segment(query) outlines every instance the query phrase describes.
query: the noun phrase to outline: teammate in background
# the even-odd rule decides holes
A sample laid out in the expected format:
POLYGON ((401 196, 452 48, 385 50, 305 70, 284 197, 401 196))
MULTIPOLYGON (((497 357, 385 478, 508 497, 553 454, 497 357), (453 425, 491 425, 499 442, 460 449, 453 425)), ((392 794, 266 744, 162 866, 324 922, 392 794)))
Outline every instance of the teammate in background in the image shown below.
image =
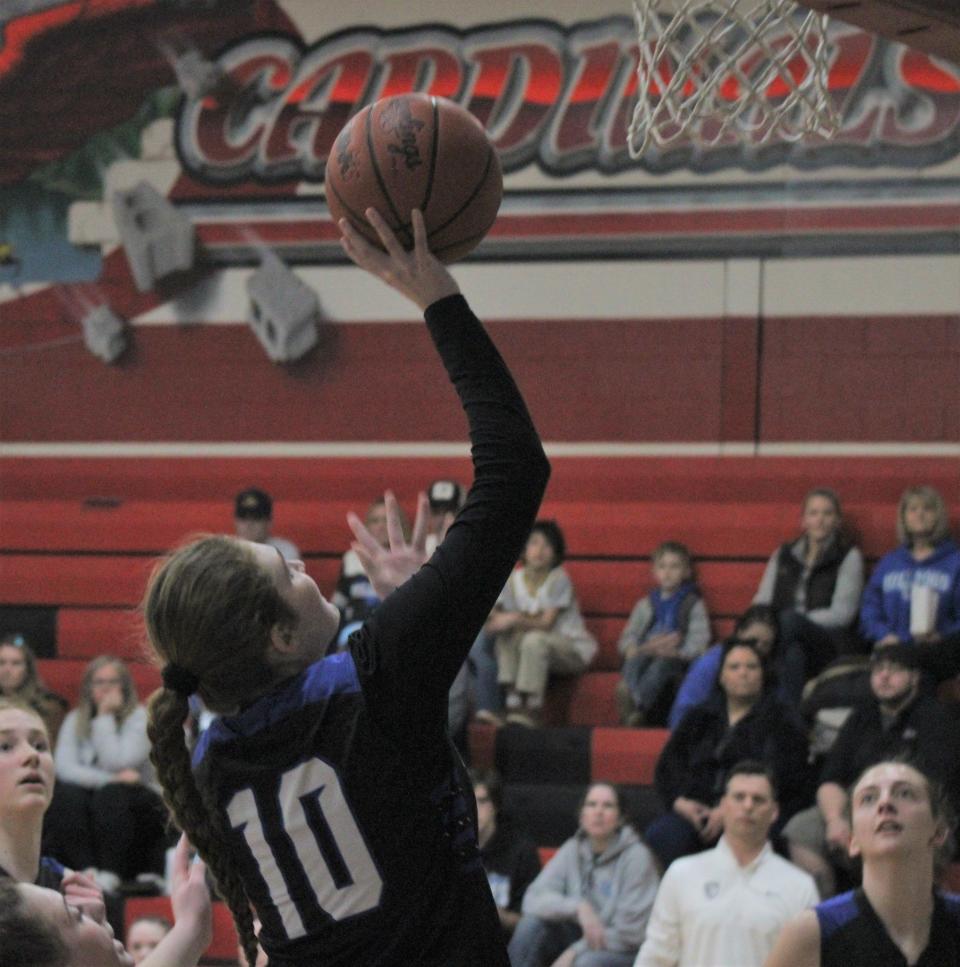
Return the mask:
POLYGON ((135 963, 143 967, 195 967, 212 940, 212 914, 210 893, 206 885, 206 866, 200 862, 190 863, 187 839, 182 837, 177 847, 173 863, 171 902, 175 923, 154 949, 137 962, 116 938, 106 918, 102 895, 62 894, 52 889, 0 877, 0 967, 132 967, 135 963))
POLYGON ((960 965, 960 898, 933 890, 939 859, 948 855, 952 829, 948 800, 937 783, 905 761, 889 760, 866 769, 850 790, 852 836, 849 849, 852 856, 862 857, 863 879, 860 889, 839 895, 802 914, 785 927, 765 967, 885 967, 889 965, 960 965))
POLYGON ((163 685, 152 701, 150 731, 157 770, 175 817, 207 861, 233 913, 248 959, 256 960, 253 912, 263 922, 259 940, 271 959, 286 965, 444 965, 505 967, 507 960, 498 917, 477 847, 476 806, 470 783, 446 733, 447 691, 525 544, 549 476, 549 465, 519 392, 499 355, 445 267, 429 252, 422 215, 413 212, 415 248, 405 253, 383 219, 371 208, 366 213, 387 251, 374 248, 343 220, 343 248, 358 265, 387 282, 424 310, 428 329, 469 420, 475 480, 461 512, 430 560, 398 588, 424 547, 427 498, 422 494, 410 546, 401 537, 395 498, 387 494, 391 550, 381 548, 362 527, 354 526, 372 582, 385 601, 350 640, 348 651, 323 658, 340 618, 297 561, 290 565, 272 548, 220 536, 197 540, 168 556, 152 576, 143 606, 150 640, 163 666, 163 685), (222 715, 201 738, 191 762, 182 733, 188 697, 196 690, 209 708, 222 715))
POLYGON ((300 558, 300 551, 292 542, 284 538, 272 536, 271 532, 273 513, 273 501, 269 494, 258 488, 250 488, 237 494, 235 501, 235 513, 234 517, 235 531, 238 537, 252 542, 265 544, 277 548, 286 560, 295 560, 300 558))

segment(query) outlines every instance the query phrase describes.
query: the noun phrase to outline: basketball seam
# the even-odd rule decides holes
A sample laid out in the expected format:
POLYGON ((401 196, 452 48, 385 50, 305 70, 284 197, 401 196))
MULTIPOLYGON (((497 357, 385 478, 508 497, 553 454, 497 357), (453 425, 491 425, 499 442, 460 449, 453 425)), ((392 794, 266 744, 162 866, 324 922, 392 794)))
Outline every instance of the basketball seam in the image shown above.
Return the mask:
POLYGON ((373 109, 371 109, 366 118, 365 132, 369 159, 382 194, 386 201, 394 218, 396 225, 395 232, 402 233, 404 248, 412 247, 413 241, 408 225, 399 214, 395 206, 382 175, 373 143, 371 130, 372 126, 373 109))
POLYGON ((422 213, 426 216, 427 208, 431 199, 437 159, 440 134, 439 129, 440 118, 439 113, 439 105, 434 95, 431 99, 433 114, 433 131, 430 160, 423 201, 420 207, 422 213))
MULTIPOLYGON (((334 184, 327 182, 328 186, 335 196, 354 227, 358 229, 365 237, 369 238, 367 231, 365 229, 372 229, 369 223, 363 216, 358 214, 345 200, 334 184)), ((381 244, 376 236, 376 232, 374 231, 377 246, 381 244)))
POLYGON ((492 147, 488 146, 488 152, 485 167, 473 190, 463 203, 445 222, 431 230, 428 234, 428 238, 433 236, 445 229, 455 221, 472 203, 483 187, 489 173, 494 154, 492 147))

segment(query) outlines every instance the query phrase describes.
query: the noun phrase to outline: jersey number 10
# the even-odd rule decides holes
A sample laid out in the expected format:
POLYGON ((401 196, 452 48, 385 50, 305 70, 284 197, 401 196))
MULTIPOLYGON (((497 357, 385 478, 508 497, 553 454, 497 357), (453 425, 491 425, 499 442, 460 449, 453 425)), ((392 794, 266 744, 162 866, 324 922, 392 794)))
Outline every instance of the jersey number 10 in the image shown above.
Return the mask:
POLYGON ((301 914, 292 900, 278 857, 281 852, 287 865, 292 861, 300 865, 302 873, 297 879, 306 879, 313 891, 319 908, 335 920, 341 920, 374 908, 380 903, 382 880, 344 796, 339 777, 332 766, 316 757, 283 773, 274 803, 259 802, 250 787, 237 791, 226 808, 232 826, 241 833, 265 881, 289 939, 295 939, 307 933, 301 914), (278 807, 283 827, 278 834, 265 833, 262 816, 277 813, 278 807), (281 842, 292 843, 293 849, 282 850, 281 842))

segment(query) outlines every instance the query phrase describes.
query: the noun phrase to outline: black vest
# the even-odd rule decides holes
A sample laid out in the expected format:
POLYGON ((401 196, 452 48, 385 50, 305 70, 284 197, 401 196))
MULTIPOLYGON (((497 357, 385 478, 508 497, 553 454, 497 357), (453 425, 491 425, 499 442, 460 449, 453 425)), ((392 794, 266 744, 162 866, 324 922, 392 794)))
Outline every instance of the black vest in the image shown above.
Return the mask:
MULTIPOLYGON (((806 609, 810 611, 829 607, 833 597, 840 565, 852 546, 850 542, 838 536, 810 572, 806 585, 806 609)), ((776 576, 771 605, 777 611, 795 608, 796 590, 804 571, 804 565, 792 552, 794 541, 782 545, 778 552, 776 576)))

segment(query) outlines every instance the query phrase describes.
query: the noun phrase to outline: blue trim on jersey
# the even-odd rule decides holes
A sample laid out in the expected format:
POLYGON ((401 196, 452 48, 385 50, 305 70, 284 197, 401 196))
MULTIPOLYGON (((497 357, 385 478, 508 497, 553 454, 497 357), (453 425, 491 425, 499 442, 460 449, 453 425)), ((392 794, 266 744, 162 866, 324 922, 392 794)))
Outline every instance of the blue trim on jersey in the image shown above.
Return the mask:
POLYGON ((941 892, 937 892, 944 904, 944 907, 951 921, 960 924, 960 894, 941 892))
POLYGON ((819 922, 821 933, 821 940, 825 940, 860 914, 860 910, 854 895, 854 890, 831 898, 817 905, 815 911, 819 922))
POLYGON ((334 694, 351 694, 360 692, 360 683, 352 655, 347 651, 318 660, 275 692, 270 692, 236 715, 216 719, 200 738, 194 751, 192 759, 193 768, 197 768, 211 746, 255 735, 271 728, 299 709, 331 698, 334 694))
POLYGON ((62 863, 52 857, 46 856, 42 856, 39 865, 41 870, 46 869, 55 875, 61 877, 65 876, 66 869, 62 863))

